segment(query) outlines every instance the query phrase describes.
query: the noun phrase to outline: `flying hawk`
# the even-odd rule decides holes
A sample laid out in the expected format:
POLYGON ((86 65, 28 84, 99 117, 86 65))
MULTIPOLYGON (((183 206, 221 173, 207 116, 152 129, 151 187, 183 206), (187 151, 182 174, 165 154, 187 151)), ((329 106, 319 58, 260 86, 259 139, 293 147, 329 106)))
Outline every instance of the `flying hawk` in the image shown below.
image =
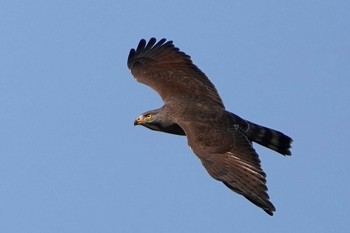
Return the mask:
POLYGON ((252 145, 252 141, 285 155, 291 155, 290 151, 292 139, 281 132, 255 124, 227 111, 215 87, 201 70, 194 64, 189 56, 174 46, 172 41, 161 40, 157 42, 155 38, 151 38, 147 44, 143 38, 139 43, 137 48, 130 50, 127 63, 129 69, 137 81, 149 86, 159 93, 164 103, 161 108, 145 112, 135 119, 134 125, 141 125, 153 130, 179 135, 187 135, 188 144, 201 161, 206 170, 213 178, 222 182, 233 191, 242 195, 270 215, 274 214, 275 208, 269 200, 266 183, 266 175, 261 167, 259 157, 252 145))

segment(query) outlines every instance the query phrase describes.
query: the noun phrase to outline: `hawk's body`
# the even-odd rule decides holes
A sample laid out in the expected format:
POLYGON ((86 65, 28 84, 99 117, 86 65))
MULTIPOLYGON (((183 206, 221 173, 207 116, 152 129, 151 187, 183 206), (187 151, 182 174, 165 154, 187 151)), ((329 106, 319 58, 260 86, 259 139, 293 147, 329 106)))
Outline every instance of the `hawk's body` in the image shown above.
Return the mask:
POLYGON ((162 39, 156 45, 156 41, 153 37, 146 45, 146 40, 141 40, 136 50, 131 49, 128 59, 128 66, 137 80, 151 87, 159 93, 164 102, 164 107, 144 113, 134 122, 155 130, 180 135, 186 135, 188 139, 188 144, 199 158, 210 175, 223 183, 232 190, 244 196, 249 200, 263 209, 271 216, 275 210, 267 195, 266 176, 261 167, 259 158, 252 146, 253 141, 276 151, 284 155, 290 155, 290 146, 292 139, 282 133, 247 121, 232 113, 226 111, 223 103, 216 89, 203 72, 198 69, 192 62, 189 56, 182 52, 169 41, 162 39))

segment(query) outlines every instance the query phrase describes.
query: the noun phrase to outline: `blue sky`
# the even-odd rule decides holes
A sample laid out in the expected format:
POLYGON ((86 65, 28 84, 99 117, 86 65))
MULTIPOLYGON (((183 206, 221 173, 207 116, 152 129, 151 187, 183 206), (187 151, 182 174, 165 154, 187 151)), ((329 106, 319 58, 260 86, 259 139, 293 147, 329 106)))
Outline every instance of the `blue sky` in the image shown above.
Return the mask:
POLYGON ((349 232, 350 198, 349 172, 350 156, 349 141, 350 119, 350 1, 225 1, 221 3, 210 1, 152 1, 30 1, 4 1, 0 3, 0 229, 2 233, 75 232, 232 232, 349 232), (268 177, 269 194, 278 211, 271 217, 249 202, 210 177, 188 147, 185 137, 164 134, 133 126, 134 118, 144 111, 160 107, 163 103, 157 93, 134 80, 126 66, 127 53, 143 38, 154 37, 172 39, 176 46, 187 53, 216 86, 229 110, 251 121, 283 131, 294 139, 292 157, 287 158, 260 146, 255 146, 268 177))

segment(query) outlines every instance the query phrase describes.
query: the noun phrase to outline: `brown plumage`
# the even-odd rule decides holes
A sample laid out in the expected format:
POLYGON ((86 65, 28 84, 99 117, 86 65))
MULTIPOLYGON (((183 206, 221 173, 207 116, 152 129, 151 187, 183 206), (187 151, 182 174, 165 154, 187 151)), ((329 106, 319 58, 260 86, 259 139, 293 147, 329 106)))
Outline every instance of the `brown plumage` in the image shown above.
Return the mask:
POLYGON ((269 200, 266 183, 266 176, 261 167, 259 158, 252 145, 253 141, 285 155, 291 155, 290 150, 292 139, 281 132, 264 127, 245 120, 234 114, 226 111, 223 103, 216 89, 203 72, 191 62, 191 58, 173 45, 172 41, 161 40, 157 43, 155 38, 151 38, 147 44, 145 40, 141 40, 136 50, 131 48, 128 59, 128 66, 135 78, 140 82, 149 86, 159 93, 164 102, 163 107, 144 113, 135 120, 135 125, 142 125, 153 130, 180 135, 186 135, 189 145, 212 177, 222 182, 233 191, 242 195, 272 216, 275 208, 269 200))

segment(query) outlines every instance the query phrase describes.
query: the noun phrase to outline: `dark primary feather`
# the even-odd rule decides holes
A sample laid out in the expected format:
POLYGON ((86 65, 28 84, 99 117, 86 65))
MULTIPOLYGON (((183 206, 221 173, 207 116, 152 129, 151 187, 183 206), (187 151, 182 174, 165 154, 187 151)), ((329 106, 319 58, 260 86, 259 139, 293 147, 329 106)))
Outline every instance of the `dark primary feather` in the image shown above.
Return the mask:
POLYGON ((155 38, 151 38, 147 44, 142 38, 136 50, 131 48, 128 58, 128 66, 135 78, 140 82, 149 86, 159 93, 163 100, 166 102, 169 97, 175 98, 178 96, 182 96, 186 95, 190 96, 194 95, 213 104, 224 108, 223 103, 216 89, 203 72, 196 66, 192 62, 191 57, 181 51, 173 45, 172 41, 160 40, 157 44, 155 38))

